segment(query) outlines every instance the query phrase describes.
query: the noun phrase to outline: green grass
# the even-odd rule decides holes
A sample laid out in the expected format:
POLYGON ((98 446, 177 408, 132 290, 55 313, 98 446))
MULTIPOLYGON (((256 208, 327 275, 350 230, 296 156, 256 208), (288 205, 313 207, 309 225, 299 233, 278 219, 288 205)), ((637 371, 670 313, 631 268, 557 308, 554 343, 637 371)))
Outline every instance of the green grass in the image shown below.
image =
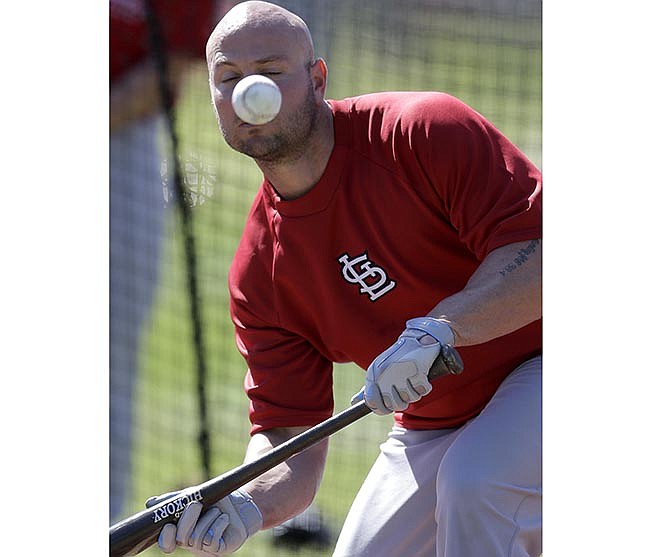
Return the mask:
MULTIPOLYGON (((442 18, 433 13, 422 14, 409 12, 409 24, 417 26, 403 38, 397 34, 380 32, 365 17, 354 26, 340 25, 333 40, 333 56, 329 62, 330 78, 329 97, 338 98, 379 90, 442 90, 456 95, 484 114, 527 153, 534 162, 541 166, 541 65, 539 24, 499 19, 482 20, 456 14, 442 18)), ((251 202, 262 176, 252 161, 231 151, 220 136, 211 107, 203 65, 194 69, 178 103, 177 122, 182 162, 201 169, 186 176, 201 196, 193 214, 198 252, 198 268, 209 382, 207 394, 210 413, 213 469, 217 475, 241 464, 248 437, 247 402, 241 386, 246 367, 235 347, 228 313, 227 272, 251 202)), ((133 490, 125 512, 129 514, 141 509, 146 497, 203 481, 197 446, 198 425, 192 336, 185 282, 184 258, 179 219, 172 215, 164 249, 161 282, 149 324, 144 332, 140 375, 136 399, 136 434, 133 458, 133 490)), ((372 415, 332 437, 329 459, 317 502, 336 536, 348 509, 389 428, 392 419, 372 415)), ((350 396, 358 390, 364 378, 363 371, 350 365, 335 367, 336 411, 348 406, 350 396)), ((262 532, 236 553, 239 557, 272 554, 278 557, 297 554, 270 546, 270 534, 262 532)), ((330 549, 320 552, 310 548, 302 554, 313 556, 330 555, 330 549)), ((155 548, 145 554, 161 555, 155 548)))

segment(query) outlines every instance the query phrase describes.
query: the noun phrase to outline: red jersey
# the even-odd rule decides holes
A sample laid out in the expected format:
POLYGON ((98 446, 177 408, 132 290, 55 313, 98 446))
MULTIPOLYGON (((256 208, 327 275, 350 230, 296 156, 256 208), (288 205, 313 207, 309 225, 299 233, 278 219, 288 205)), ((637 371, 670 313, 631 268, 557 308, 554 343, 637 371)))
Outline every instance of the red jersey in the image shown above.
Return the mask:
MULTIPOLYGON (((153 6, 157 21, 160 26, 162 40, 168 52, 204 58, 205 46, 214 25, 215 0, 153 0, 153 6)), ((145 12, 145 4, 143 0, 110 0, 110 80, 114 81, 133 66, 146 60, 151 52, 150 33, 145 12)))
MULTIPOLYGON (((426 315, 440 300, 461 290, 482 260, 491 251, 506 244, 541 237, 541 172, 485 118, 452 96, 442 93, 382 93, 329 102, 334 116, 335 145, 322 178, 311 190, 296 200, 282 200, 265 180, 254 201, 229 276, 230 300, 238 347, 249 365, 244 387, 249 397, 252 433, 275 427, 314 425, 333 414, 332 362, 354 362, 365 370, 375 357, 397 339, 409 318, 426 315)), ((435 380, 431 394, 394 415, 397 423, 412 430, 457 427, 480 412, 510 371, 541 351, 541 324, 540 320, 505 336, 480 345, 458 348, 464 362, 464 373, 435 380)))

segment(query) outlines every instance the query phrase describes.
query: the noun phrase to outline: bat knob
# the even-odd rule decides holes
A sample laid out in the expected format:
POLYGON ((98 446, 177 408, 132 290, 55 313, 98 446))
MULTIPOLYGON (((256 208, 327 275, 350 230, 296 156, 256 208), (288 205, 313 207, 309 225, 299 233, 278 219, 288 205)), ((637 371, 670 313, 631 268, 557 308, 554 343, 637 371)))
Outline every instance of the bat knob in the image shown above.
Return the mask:
POLYGON ((428 379, 432 381, 433 380, 444 375, 458 375, 463 372, 464 366, 462 359, 456 349, 449 345, 445 345, 433 364, 428 374, 428 379))

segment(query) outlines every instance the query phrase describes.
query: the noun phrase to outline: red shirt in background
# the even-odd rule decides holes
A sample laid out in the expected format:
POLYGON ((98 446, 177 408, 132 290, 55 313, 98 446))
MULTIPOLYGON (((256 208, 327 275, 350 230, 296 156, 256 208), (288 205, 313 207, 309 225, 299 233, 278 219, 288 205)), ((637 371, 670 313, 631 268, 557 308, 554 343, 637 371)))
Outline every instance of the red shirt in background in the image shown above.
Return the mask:
MULTIPOLYGON (((153 0, 152 4, 161 29, 161 36, 168 53, 187 55, 204 59, 206 42, 215 25, 214 16, 215 4, 214 0, 153 0)), ((110 0, 110 80, 114 81, 135 65, 145 61, 151 51, 150 34, 145 11, 144 0, 110 0)))

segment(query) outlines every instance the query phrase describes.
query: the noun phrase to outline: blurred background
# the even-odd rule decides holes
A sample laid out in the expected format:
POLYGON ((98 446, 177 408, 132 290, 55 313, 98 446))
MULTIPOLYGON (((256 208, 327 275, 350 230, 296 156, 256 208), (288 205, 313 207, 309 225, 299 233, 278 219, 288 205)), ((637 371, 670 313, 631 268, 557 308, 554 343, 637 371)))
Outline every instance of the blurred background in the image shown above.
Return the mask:
MULTIPOLYGON (((110 4, 110 524, 143 508, 146 497, 197 483, 241 464, 248 439, 247 401, 242 386, 246 367, 236 349, 228 311, 227 274, 252 199, 262 178, 253 161, 231 150, 219 134, 209 97, 204 45, 216 22, 236 1, 112 0, 110 4)), ((274 2, 300 14, 312 31, 317 55, 325 57, 329 70, 328 98, 339 98, 383 90, 438 90, 457 96, 491 120, 541 168, 542 128, 541 1, 533 0, 289 0, 274 2)), ((391 417, 368 416, 332 438, 325 476, 308 523, 324 536, 305 541, 291 540, 287 528, 259 533, 235 554, 240 556, 329 555, 348 509, 391 424, 391 417)), ((334 374, 336 411, 344 409, 363 383, 364 371, 352 365, 336 365, 334 374)), ((146 555, 161 555, 155 548, 146 555)))

